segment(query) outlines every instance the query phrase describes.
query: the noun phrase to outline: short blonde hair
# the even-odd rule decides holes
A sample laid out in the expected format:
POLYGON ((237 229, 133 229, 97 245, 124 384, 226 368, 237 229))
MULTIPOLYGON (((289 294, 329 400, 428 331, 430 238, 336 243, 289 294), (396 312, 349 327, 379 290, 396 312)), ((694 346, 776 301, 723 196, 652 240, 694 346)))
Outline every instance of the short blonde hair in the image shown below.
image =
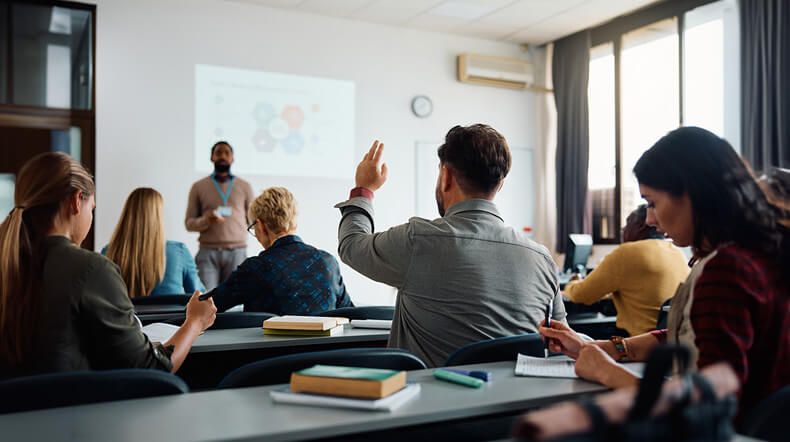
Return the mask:
POLYGON ((265 189, 262 194, 255 199, 251 205, 248 212, 248 218, 251 223, 257 220, 261 220, 268 230, 275 234, 292 231, 296 229, 297 225, 296 220, 298 212, 297 205, 292 193, 287 189, 283 187, 273 187, 265 189))

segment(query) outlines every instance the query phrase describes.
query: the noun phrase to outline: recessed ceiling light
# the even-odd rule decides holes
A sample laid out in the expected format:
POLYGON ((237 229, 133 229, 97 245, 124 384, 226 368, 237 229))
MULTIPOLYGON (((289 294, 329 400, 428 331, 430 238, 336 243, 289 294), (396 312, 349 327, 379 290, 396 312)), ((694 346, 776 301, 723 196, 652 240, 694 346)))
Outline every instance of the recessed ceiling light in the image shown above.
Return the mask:
POLYGON ((468 3, 461 1, 454 1, 447 1, 428 11, 429 14, 434 15, 450 17, 468 20, 473 20, 483 16, 498 8, 494 5, 477 3, 468 3))

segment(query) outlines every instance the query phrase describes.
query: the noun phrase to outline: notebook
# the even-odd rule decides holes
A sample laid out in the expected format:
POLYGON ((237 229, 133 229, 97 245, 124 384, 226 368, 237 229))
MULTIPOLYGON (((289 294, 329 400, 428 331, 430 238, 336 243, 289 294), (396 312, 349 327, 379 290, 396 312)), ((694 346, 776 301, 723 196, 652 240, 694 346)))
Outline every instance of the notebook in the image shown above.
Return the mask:
POLYGON ((392 320, 384 320, 368 319, 358 320, 356 319, 351 321, 351 326, 355 328, 381 329, 391 329, 392 320))
MULTIPOLYGON (((580 378, 576 375, 574 367, 575 361, 569 358, 564 357, 558 358, 550 358, 534 357, 518 354, 516 363, 515 374, 519 376, 549 377, 566 378, 580 378)), ((641 379, 645 364, 640 362, 630 362, 618 364, 641 379)))
POLYGON ((381 399, 365 399, 353 398, 307 393, 296 393, 291 391, 289 387, 271 391, 270 396, 275 402, 316 406, 321 406, 337 408, 346 408, 366 410, 389 411, 393 411, 412 399, 418 396, 420 392, 420 384, 408 384, 399 391, 381 399))
POLYGON ((142 331, 146 334, 151 342, 159 342, 164 343, 171 339, 179 328, 178 326, 164 323, 153 323, 142 327, 142 331))
POLYGON ((574 367, 575 361, 570 359, 565 359, 534 357, 518 354, 516 363, 515 374, 519 376, 554 377, 565 378, 579 378, 575 373, 574 367))

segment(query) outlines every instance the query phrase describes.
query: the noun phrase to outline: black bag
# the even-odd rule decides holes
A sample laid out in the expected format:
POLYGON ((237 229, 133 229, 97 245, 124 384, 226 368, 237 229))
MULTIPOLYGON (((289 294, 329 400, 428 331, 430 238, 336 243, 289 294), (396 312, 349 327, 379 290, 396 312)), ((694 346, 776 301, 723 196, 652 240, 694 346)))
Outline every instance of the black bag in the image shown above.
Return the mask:
POLYGON ((718 400, 710 383, 699 374, 686 372, 690 353, 685 347, 673 346, 659 346, 650 355, 637 396, 626 420, 617 424, 607 423, 603 412, 593 401, 583 401, 582 405, 587 411, 593 423, 593 429, 586 433, 563 437, 553 440, 565 442, 591 442, 606 441, 621 442, 686 441, 730 441, 734 435, 732 422, 737 409, 736 400, 733 394, 718 400), (650 415, 675 360, 677 360, 681 379, 684 385, 684 392, 667 413, 655 417, 650 415), (694 387, 700 392, 699 400, 692 403, 690 399, 694 387))

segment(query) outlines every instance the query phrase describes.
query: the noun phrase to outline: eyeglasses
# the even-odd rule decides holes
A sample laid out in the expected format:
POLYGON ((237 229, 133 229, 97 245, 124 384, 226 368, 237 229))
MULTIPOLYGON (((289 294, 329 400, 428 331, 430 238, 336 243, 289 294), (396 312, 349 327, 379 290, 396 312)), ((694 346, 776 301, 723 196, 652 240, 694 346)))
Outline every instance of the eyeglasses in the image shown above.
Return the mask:
POLYGON ((257 222, 257 220, 248 226, 247 230, 250 235, 255 236, 255 233, 253 229, 257 222))

